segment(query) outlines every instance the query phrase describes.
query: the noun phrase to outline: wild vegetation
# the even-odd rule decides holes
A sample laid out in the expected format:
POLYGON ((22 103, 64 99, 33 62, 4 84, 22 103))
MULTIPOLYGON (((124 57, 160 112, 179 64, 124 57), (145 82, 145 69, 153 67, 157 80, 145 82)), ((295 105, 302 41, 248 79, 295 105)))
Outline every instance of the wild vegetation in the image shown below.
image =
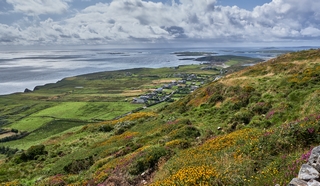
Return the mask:
POLYGON ((320 144, 320 50, 308 50, 283 55, 265 62, 241 69, 239 63, 248 64, 240 58, 227 61, 235 65, 223 70, 218 66, 213 69, 202 69, 208 64, 184 66, 177 68, 147 69, 136 69, 121 71, 100 73, 68 78, 57 83, 38 87, 33 92, 0 96, 0 118, 3 135, 9 133, 13 136, 26 131, 28 135, 19 139, 0 143, 0 151, 3 155, 0 168, 0 181, 6 185, 146 185, 285 185, 297 175, 299 167, 308 159, 310 149, 320 144), (184 85, 176 85, 169 89, 164 89, 162 93, 168 95, 189 86, 197 85, 198 88, 187 94, 172 94, 173 102, 161 102, 152 106, 131 103, 132 99, 151 92, 164 84, 180 80, 192 74, 196 75, 197 79, 192 79, 184 85))

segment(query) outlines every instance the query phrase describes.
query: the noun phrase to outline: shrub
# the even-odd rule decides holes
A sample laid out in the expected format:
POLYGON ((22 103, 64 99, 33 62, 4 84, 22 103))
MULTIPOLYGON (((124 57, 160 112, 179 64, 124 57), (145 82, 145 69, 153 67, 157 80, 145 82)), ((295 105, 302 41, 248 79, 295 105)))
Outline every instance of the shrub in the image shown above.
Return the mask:
POLYGON ((14 154, 20 150, 16 149, 15 149, 8 147, 1 146, 0 149, 0 154, 4 154, 8 156, 7 157, 14 155, 14 154))
POLYGON ((241 123, 248 124, 249 124, 250 121, 253 116, 253 113, 246 109, 242 109, 236 113, 235 114, 232 119, 232 121, 238 124, 243 124, 241 123))
POLYGON ((286 135, 290 136, 294 143, 300 142, 301 144, 307 146, 311 144, 316 144, 320 143, 320 134, 319 136, 320 128, 320 116, 311 115, 311 116, 303 118, 305 119, 295 121, 287 125, 282 126, 287 129, 286 131, 286 135))
POLYGON ((48 153, 49 152, 45 151, 45 146, 43 145, 34 145, 36 146, 32 146, 25 152, 21 152, 23 153, 18 154, 14 157, 13 158, 13 162, 17 163, 17 164, 31 160, 37 160, 40 156, 42 161, 44 159, 45 159, 43 155, 47 155, 48 153))
POLYGON ((123 133, 135 125, 135 122, 129 121, 123 121, 125 122, 121 122, 117 124, 114 126, 115 132, 114 131, 115 135, 119 135, 123 133))
POLYGON ((177 140, 173 140, 166 143, 165 144, 166 147, 172 148, 185 149, 190 147, 191 146, 190 142, 184 139, 175 139, 177 140))
POLYGON ((223 101, 223 96, 219 94, 214 94, 214 95, 210 97, 209 102, 210 103, 215 104, 216 102, 223 101))
POLYGON ((26 152, 26 157, 27 155, 28 159, 33 160, 37 158, 37 156, 44 155, 48 153, 45 150, 45 146, 43 145, 34 145, 36 146, 31 146, 26 152))
POLYGON ((304 100, 305 94, 305 93, 298 90, 294 90, 296 91, 292 91, 288 96, 289 101, 297 102, 298 103, 303 100, 304 100))
POLYGON ((257 94, 253 95, 252 95, 249 100, 249 103, 256 103, 261 99, 261 95, 257 94))
POLYGON ((251 106, 252 113, 253 112, 257 114, 264 114, 268 112, 272 107, 270 103, 263 102, 259 102, 254 104, 251 106))
POLYGON ((44 180, 39 181, 38 180, 37 185, 42 186, 63 186, 67 185, 66 181, 64 180, 65 178, 66 177, 60 174, 56 174, 58 175, 52 176, 44 180))
POLYGON ((16 129, 11 129, 11 132, 17 133, 20 132, 16 129))
POLYGON ((254 92, 255 90, 256 89, 250 86, 245 86, 243 87, 244 91, 249 92, 254 92))
POLYGON ((253 116, 249 124, 251 126, 263 128, 267 128, 271 126, 272 124, 272 123, 264 118, 265 117, 259 116, 253 116))
POLYGON ((192 124, 190 120, 187 118, 182 118, 184 119, 179 119, 177 123, 178 124, 191 125, 192 124))
POLYGON ((99 131, 104 132, 109 132, 113 130, 114 128, 110 125, 101 125, 99 129, 99 131))
POLYGON ((115 157, 118 157, 123 156, 132 152, 136 150, 141 147, 143 146, 140 144, 134 143, 132 142, 128 142, 130 143, 126 144, 126 146, 117 152, 115 153, 115 157))
POLYGON ((89 156, 88 158, 77 160, 72 161, 71 163, 64 167, 64 171, 68 173, 77 174, 81 171, 86 170, 92 165, 93 165, 94 161, 92 156, 89 156))
POLYGON ((133 163, 129 169, 129 173, 133 175, 137 175, 143 172, 148 169, 152 169, 155 168, 158 161, 161 157, 168 155, 168 152, 164 147, 158 146, 155 147, 153 147, 149 148, 139 154, 141 155, 137 157, 137 158, 133 163))
POLYGON ((182 138, 183 139, 190 139, 195 138, 199 136, 200 136, 200 132, 196 127, 188 125, 189 126, 185 126, 176 130, 172 131, 169 135, 170 136, 174 139, 182 138))
POLYGON ((219 185, 221 184, 214 179, 220 175, 217 170, 210 166, 195 166, 193 167, 186 167, 181 169, 174 174, 167 178, 163 180, 158 181, 150 185, 155 186, 163 186, 182 185, 219 185))

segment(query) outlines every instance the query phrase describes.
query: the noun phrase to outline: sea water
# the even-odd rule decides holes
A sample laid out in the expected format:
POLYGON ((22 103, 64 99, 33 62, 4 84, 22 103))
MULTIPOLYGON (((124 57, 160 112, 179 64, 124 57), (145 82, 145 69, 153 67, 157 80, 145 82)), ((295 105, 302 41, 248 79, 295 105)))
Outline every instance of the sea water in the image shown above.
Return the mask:
POLYGON ((27 88, 31 90, 36 86, 48 83, 53 83, 67 77, 96 72, 109 71, 144 67, 149 68, 172 67, 182 65, 202 63, 194 60, 180 60, 184 58, 195 58, 201 56, 178 56, 173 53, 186 51, 199 52, 211 52, 215 55, 235 55, 259 58, 266 60, 287 52, 309 49, 311 47, 283 47, 279 48, 243 47, 230 47, 222 48, 215 47, 211 48, 142 48, 120 49, 107 49, 97 48, 80 49, 46 50, 41 49, 29 50, 4 50, 0 51, 0 95, 8 94, 16 92, 22 92, 27 88))

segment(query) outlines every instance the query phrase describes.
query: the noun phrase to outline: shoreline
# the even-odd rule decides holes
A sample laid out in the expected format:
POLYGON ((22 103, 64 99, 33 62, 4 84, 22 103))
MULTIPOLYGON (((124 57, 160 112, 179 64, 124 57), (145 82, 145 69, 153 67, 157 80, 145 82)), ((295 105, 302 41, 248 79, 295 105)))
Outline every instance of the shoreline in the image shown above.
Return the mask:
MULTIPOLYGON (((241 47, 235 47, 223 48, 179 48, 155 50, 156 49, 134 49, 128 50, 124 49, 108 50, 102 51, 93 49, 86 51, 85 50, 77 51, 68 50, 68 53, 59 51, 44 51, 38 53, 34 51, 30 54, 26 52, 22 53, 17 52, 14 56, 9 56, 13 54, 5 54, 0 65, 0 84, 2 91, 0 89, 0 96, 18 93, 23 93, 25 89, 33 90, 36 86, 54 83, 65 78, 94 73, 109 71, 125 70, 135 68, 152 68, 173 67, 181 65, 199 64, 204 61, 196 61, 195 59, 201 57, 200 54, 210 54, 219 56, 222 55, 229 55, 259 57, 265 59, 273 58, 286 51, 301 50, 305 48, 261 48, 251 47, 247 48, 241 47), (187 57, 191 60, 181 60, 187 57), (131 54, 125 57, 124 54, 131 54)), ((0 60, 2 55, 0 51, 0 60)))

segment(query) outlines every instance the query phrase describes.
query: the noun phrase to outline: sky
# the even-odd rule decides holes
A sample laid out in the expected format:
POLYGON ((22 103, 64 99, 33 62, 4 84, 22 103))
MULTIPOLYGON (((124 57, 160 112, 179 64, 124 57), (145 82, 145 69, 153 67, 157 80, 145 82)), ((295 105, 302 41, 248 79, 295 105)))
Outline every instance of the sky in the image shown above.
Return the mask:
POLYGON ((0 46, 15 46, 86 45, 119 45, 168 44, 184 44, 205 43, 209 44, 234 43, 283 43, 301 45, 313 45, 320 42, 320 0, 314 0, 198 0, 99 0, 0 0, 0 46))

